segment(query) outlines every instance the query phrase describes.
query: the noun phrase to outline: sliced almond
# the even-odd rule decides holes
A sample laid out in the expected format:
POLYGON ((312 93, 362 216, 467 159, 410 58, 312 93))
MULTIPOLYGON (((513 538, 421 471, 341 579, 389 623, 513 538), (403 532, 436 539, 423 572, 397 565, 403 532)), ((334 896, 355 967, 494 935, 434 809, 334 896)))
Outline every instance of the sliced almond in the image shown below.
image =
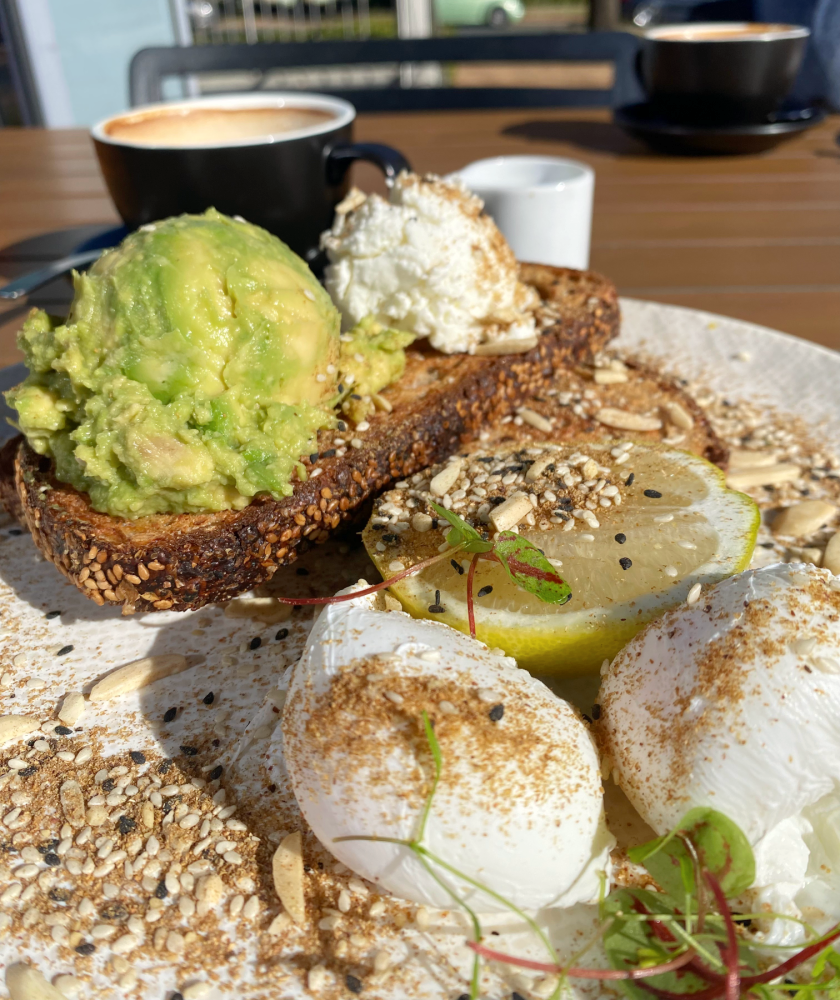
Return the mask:
POLYGON ((624 430, 651 431, 662 429, 662 421, 656 417, 646 416, 615 408, 605 407, 597 411, 594 416, 597 421, 606 426, 624 430))
POLYGON ((142 688, 159 679, 179 673, 188 668, 188 662, 185 656, 178 654, 162 654, 141 659, 118 668, 96 683, 88 696, 93 703, 113 699, 142 688))
POLYGON ((85 824, 85 801, 79 782, 73 779, 68 779, 61 784, 59 791, 59 797, 64 815, 69 825, 75 828, 82 828, 85 824))
POLYGON ((460 476, 462 465, 461 460, 456 460, 451 462, 431 479, 429 488, 431 493, 436 496, 441 497, 445 496, 455 484, 460 476))
POLYGON ((275 851, 272 861, 272 868, 275 890, 286 911, 297 924, 304 924, 306 917, 304 890, 302 844, 302 834, 298 831, 286 836, 275 851))
POLYGON ((628 376, 625 371, 615 370, 611 369, 595 369, 593 377, 595 384, 606 385, 624 383, 628 382, 628 376))
POLYGON ((550 464, 556 463, 556 457, 550 453, 545 453, 537 458, 531 465, 527 471, 525 476, 525 480, 530 483, 534 482, 540 478, 550 464))
POLYGON ((536 429, 546 432, 550 432, 554 426, 551 421, 533 409, 526 407, 520 407, 517 412, 523 421, 536 429))
POLYGON ((800 477, 802 471, 796 466, 785 464, 776 464, 762 467, 737 468, 728 472, 726 479, 727 485, 733 489, 743 489, 760 486, 773 486, 796 480, 800 477))
POLYGON ((226 617, 241 619, 245 618, 255 620, 267 624, 277 624, 288 620, 292 614, 292 606, 278 601, 272 597, 249 596, 235 599, 226 604, 224 612, 226 617))
POLYGON ((17 963, 7 967, 5 975, 5 984, 9 994, 10 1000, 66 1000, 66 996, 49 983, 37 969, 25 963, 17 963))
POLYGON ((823 555, 822 566, 828 569, 833 575, 840 575, 840 530, 830 538, 823 555))
POLYGON ((688 431, 694 428, 694 419, 679 403, 671 401, 664 404, 663 409, 671 423, 682 430, 688 431))
POLYGON ((730 469, 738 469, 755 468, 772 466, 776 464, 776 457, 774 453, 770 452, 758 451, 746 449, 731 449, 729 456, 729 465, 730 469))
POLYGON ((40 728, 40 721, 33 716, 17 715, 5 715, 0 717, 0 747, 36 730, 40 728))
POLYGON ((533 507, 529 498, 525 493, 516 492, 503 503, 493 509, 489 516, 489 520, 496 531, 501 532, 508 530, 518 524, 525 516, 533 511, 533 507))
POLYGON ((802 501, 782 510, 775 519, 772 525, 773 534, 799 538, 811 535, 829 521, 837 512, 837 507, 822 500, 813 499, 802 501))
POLYGON ((64 697, 61 708, 58 713, 58 719, 67 726, 72 727, 78 722, 85 710, 85 700, 82 692, 68 692, 64 697))

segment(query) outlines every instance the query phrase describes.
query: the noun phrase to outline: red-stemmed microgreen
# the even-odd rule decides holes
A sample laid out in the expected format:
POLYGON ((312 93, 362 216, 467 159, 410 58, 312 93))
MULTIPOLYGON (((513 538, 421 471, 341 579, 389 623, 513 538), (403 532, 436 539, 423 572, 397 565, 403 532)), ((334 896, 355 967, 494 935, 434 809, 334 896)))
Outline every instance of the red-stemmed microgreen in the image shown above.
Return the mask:
POLYGON ((467 590, 466 594, 469 634, 476 639, 474 581, 479 561, 484 560, 500 564, 516 586, 546 603, 562 605, 572 598, 571 588, 559 575, 541 550, 528 540, 511 531, 500 532, 491 540, 459 516, 430 500, 431 508, 450 525, 445 537, 448 548, 442 553, 421 561, 377 584, 345 594, 321 598, 295 598, 277 597, 278 602, 294 605, 332 605, 376 593, 444 560, 450 560, 454 552, 463 552, 472 556, 467 576, 467 590))
MULTIPOLYGON (((498 893, 427 849, 423 841, 443 771, 443 757, 431 717, 423 710, 422 727, 434 763, 432 780, 413 839, 403 839, 365 835, 337 837, 336 841, 390 842, 411 851, 431 878, 470 919, 473 940, 467 944, 475 954, 470 981, 470 998, 478 1000, 481 959, 559 976, 550 1000, 558 1000, 568 979, 614 981, 633 1000, 771 1000, 783 996, 813 1000, 840 997, 840 955, 831 945, 840 938, 840 924, 801 947, 787 959, 767 969, 767 947, 754 940, 738 925, 753 919, 786 918, 785 914, 743 914, 733 910, 729 900, 749 889, 755 878, 755 861, 749 842, 739 827, 724 815, 704 806, 691 810, 671 833, 628 851, 631 860, 644 866, 662 891, 620 888, 600 897, 598 933, 567 963, 562 963, 546 933, 531 916, 498 893), (480 918, 445 875, 480 891, 523 921, 546 949, 549 961, 518 957, 484 945, 480 918), (612 968, 587 968, 577 964, 584 954, 600 940, 612 968), (780 980, 809 961, 813 963, 808 980, 797 984, 780 980)), ((466 546, 470 541, 462 530, 455 543, 466 546)))

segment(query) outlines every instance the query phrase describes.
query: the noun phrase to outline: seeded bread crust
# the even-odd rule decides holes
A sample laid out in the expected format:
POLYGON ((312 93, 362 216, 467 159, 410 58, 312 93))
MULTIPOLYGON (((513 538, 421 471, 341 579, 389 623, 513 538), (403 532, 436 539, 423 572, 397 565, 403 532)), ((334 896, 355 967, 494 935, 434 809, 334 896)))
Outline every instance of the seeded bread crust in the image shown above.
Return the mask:
POLYGON ((549 383, 558 367, 587 361, 619 333, 619 310, 615 286, 597 273, 523 264, 522 278, 537 288, 547 308, 558 317, 545 326, 536 347, 526 353, 487 357, 442 354, 423 348, 409 350, 405 375, 383 393, 393 410, 371 416, 360 447, 350 447, 342 457, 332 454, 337 431, 319 434, 319 453, 305 460, 310 476, 305 483, 296 482, 293 495, 281 501, 259 496, 244 510, 202 514, 156 515, 131 522, 92 510, 86 495, 53 478, 51 461, 35 454, 21 438, 11 443, 0 454, 0 497, 9 512, 26 524, 41 552, 87 596, 99 604, 122 605, 123 612, 195 609, 210 603, 225 602, 271 579, 278 568, 295 560, 302 546, 325 541, 342 523, 358 515, 360 505, 394 481, 440 461, 487 428, 495 426, 517 406, 549 383))

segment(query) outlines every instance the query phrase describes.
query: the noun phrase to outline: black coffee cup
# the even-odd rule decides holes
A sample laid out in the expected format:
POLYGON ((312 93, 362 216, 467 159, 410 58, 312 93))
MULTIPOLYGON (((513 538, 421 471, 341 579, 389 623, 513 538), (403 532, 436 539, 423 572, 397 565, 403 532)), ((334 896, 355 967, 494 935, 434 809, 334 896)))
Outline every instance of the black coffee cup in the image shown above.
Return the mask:
POLYGON ((351 142, 355 108, 345 101, 325 95, 290 92, 209 98, 152 105, 111 117, 95 125, 91 132, 102 172, 118 212, 130 229, 173 215, 202 212, 211 206, 226 214, 240 216, 276 234, 296 252, 311 262, 317 255, 320 234, 332 224, 335 207, 348 191, 348 170, 353 161, 364 160, 377 164, 389 179, 410 166, 401 153, 387 146, 351 142), (188 117, 192 128, 202 126, 201 144, 178 132, 188 117), (230 137, 228 128, 260 128, 264 124, 275 131, 230 137), (298 127, 286 129, 285 113, 293 113, 298 127), (255 112, 245 124, 241 112, 255 112), (203 113, 202 124, 196 122, 195 114, 203 113), (221 119, 220 134, 212 134, 221 119))
POLYGON ((655 110, 674 122, 706 124, 750 124, 765 121, 790 91, 801 64, 809 32, 807 28, 793 25, 742 23, 698 23, 657 26, 645 32, 640 53, 640 75, 651 104, 655 110))

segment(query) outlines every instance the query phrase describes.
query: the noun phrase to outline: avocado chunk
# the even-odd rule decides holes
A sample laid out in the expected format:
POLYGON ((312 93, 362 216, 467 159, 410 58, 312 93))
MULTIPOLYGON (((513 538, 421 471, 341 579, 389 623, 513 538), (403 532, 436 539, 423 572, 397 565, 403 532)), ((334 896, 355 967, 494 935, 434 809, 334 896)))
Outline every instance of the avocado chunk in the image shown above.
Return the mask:
POLYGON ((152 224, 128 236, 121 246, 104 254, 84 275, 74 274, 75 297, 66 323, 34 310, 18 336, 31 374, 6 397, 18 413, 19 426, 36 452, 53 457, 58 478, 89 494, 94 509, 130 519, 163 512, 180 513, 244 508, 260 492, 279 498, 291 494, 293 475, 306 476, 299 457, 313 450, 318 429, 334 426, 338 385, 340 315, 306 264, 276 237, 244 221, 231 219, 211 209, 201 216, 186 215, 152 224))
POLYGON ((371 398, 388 385, 398 380, 404 372, 406 361, 404 348, 413 342, 415 336, 411 333, 388 328, 371 317, 366 317, 350 331, 341 335, 339 367, 340 375, 340 406, 343 413, 357 424, 375 408, 371 398))

